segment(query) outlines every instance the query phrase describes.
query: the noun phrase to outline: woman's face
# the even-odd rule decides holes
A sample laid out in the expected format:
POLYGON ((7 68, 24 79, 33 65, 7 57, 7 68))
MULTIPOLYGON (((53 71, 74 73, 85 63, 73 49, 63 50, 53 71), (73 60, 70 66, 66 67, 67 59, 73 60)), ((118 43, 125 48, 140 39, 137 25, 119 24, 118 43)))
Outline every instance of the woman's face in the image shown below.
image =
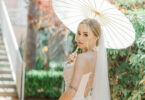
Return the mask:
POLYGON ((88 49, 94 47, 96 44, 97 38, 88 26, 87 24, 80 24, 78 30, 78 34, 77 32, 75 39, 76 37, 77 44, 79 48, 84 49, 88 49))

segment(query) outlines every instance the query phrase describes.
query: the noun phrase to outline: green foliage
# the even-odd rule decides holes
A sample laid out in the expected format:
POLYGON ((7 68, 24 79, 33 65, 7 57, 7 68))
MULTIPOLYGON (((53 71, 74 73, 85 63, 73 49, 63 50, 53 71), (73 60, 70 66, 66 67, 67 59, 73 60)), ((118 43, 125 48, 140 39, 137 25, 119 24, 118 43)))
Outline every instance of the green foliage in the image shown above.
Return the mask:
MULTIPOLYGON (((145 2, 144 0, 115 0, 115 3, 116 1, 119 5, 120 4, 121 7, 124 7, 128 10, 137 9, 144 8, 145 2)), ((114 1, 114 0, 113 0, 113 1, 114 1)))
POLYGON ((36 54, 36 69, 38 70, 42 70, 43 68, 43 64, 41 59, 39 55, 38 54, 37 52, 36 54))
MULTIPOLYGON (((125 49, 119 50, 107 49, 108 58, 109 68, 109 76, 111 91, 111 97, 115 100, 141 100, 142 97, 145 92, 145 87, 144 89, 145 84, 143 83, 145 80, 144 76, 145 72, 145 67, 144 69, 145 61, 145 10, 141 9, 140 10, 130 11, 129 11, 125 13, 132 23, 135 29, 136 33, 136 39, 132 45, 132 46, 129 47, 125 49)), ((74 44, 75 46, 74 51, 76 48, 76 42, 73 42, 74 44)), ((74 41, 74 34, 73 36, 73 41, 74 41)))
POLYGON ((63 71, 64 63, 56 61, 50 61, 49 65, 51 69, 49 70, 56 71, 63 71))
POLYGON ((61 95, 62 91, 61 88, 62 90, 62 80, 63 82, 62 72, 58 71, 52 71, 36 70, 27 70, 25 76, 25 96, 35 96, 42 97, 57 98, 61 95))
POLYGON ((133 45, 130 47, 126 49, 120 50, 112 50, 108 49, 107 51, 108 55, 109 69, 110 82, 112 98, 114 98, 118 100, 141 100, 141 95, 142 97, 145 92, 143 87, 144 85, 143 83, 145 71, 144 64, 145 66, 145 32, 145 17, 144 13, 139 13, 141 12, 145 12, 141 10, 142 11, 138 11, 132 12, 130 11, 126 13, 126 15, 131 21, 136 31, 136 39, 133 45))

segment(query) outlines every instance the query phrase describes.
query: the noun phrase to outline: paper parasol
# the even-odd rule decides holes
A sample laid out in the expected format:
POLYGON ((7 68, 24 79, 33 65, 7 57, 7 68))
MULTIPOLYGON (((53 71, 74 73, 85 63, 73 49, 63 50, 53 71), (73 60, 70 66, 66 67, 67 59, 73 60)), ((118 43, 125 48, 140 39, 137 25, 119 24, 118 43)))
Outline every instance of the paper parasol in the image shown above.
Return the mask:
POLYGON ((53 8, 56 14, 63 23, 72 31, 76 34, 79 23, 84 19, 89 18, 93 18, 97 20, 101 25, 105 43, 105 47, 107 48, 114 49, 121 49, 126 48, 131 45, 135 39, 135 31, 131 23, 126 17, 126 16, 117 9, 115 9, 117 8, 104 0, 52 0, 52 2, 53 8))

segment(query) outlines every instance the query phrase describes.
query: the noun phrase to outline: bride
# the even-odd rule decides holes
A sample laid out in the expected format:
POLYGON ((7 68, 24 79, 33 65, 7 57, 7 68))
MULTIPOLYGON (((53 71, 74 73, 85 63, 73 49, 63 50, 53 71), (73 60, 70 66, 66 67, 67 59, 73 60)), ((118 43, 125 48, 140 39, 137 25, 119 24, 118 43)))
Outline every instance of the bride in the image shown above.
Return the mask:
POLYGON ((65 89, 64 93, 60 96, 59 100, 110 100, 110 90, 109 85, 108 76, 107 59, 106 50, 104 46, 103 37, 103 33, 101 29, 101 27, 98 21, 94 19, 89 18, 82 21, 81 21, 78 27, 78 31, 75 37, 78 47, 77 49, 80 48, 82 49, 82 53, 78 55, 77 56, 77 52, 75 52, 69 57, 69 61, 70 63, 66 65, 63 72, 63 76, 65 81, 65 89))

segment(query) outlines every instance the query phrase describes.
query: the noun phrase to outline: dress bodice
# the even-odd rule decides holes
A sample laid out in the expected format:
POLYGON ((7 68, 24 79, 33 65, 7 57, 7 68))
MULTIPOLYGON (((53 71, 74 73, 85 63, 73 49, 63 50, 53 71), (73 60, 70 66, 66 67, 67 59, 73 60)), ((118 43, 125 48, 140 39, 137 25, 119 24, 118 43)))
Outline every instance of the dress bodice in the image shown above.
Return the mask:
MULTIPOLYGON (((92 100, 90 99, 91 95, 91 91, 89 91, 88 95, 85 99, 84 97, 84 93, 89 79, 89 75, 93 72, 88 72, 90 73, 84 74, 82 78, 78 89, 75 96, 77 98, 72 100, 78 100, 78 96, 80 98, 84 98, 79 100, 92 100)), ((70 64, 68 64, 66 65, 63 71, 63 75, 65 83, 65 92, 67 90, 70 84, 72 77, 74 69, 74 62, 70 64)))

